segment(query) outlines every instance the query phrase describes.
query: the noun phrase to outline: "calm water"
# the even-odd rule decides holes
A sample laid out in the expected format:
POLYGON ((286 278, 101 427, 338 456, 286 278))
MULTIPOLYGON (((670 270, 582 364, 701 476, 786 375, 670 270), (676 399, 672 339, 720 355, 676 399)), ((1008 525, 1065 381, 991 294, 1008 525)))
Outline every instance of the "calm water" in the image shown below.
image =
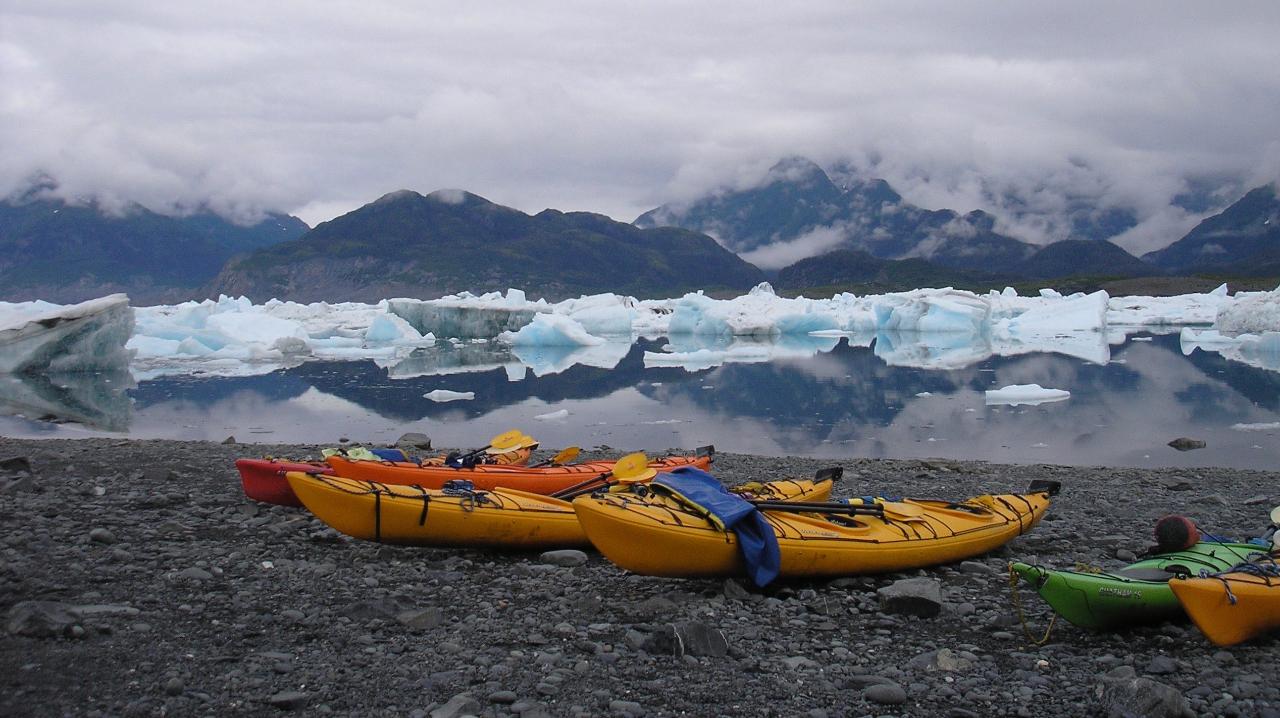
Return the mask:
MULTIPOLYGON (((344 436, 354 441, 390 441, 407 431, 424 431, 440 446, 471 446, 512 427, 524 428, 549 447, 607 445, 621 449, 658 450, 714 443, 721 451, 828 457, 938 457, 1020 463, 1043 462, 1085 465, 1144 466, 1193 465, 1270 469, 1280 467, 1280 430, 1244 431, 1231 426, 1280 422, 1280 373, 1251 367, 1200 351, 1183 357, 1176 336, 1145 337, 1114 348, 1105 366, 1051 353, 992 359, 958 370, 928 370, 887 365, 873 348, 850 346, 844 341, 816 356, 721 366, 690 372, 678 367, 644 367, 643 351, 658 351, 664 342, 639 341, 612 370, 579 365, 539 377, 529 370, 518 380, 520 362, 479 349, 465 359, 474 370, 442 375, 411 375, 439 370, 444 350, 428 350, 388 371, 369 361, 308 363, 262 376, 230 378, 160 378, 133 386, 127 375, 84 377, 69 381, 0 384, 0 433, 11 436, 126 435, 130 437, 221 440, 232 434, 242 442, 331 443, 344 436), (1034 406, 986 406, 984 390, 1028 382, 1071 391, 1070 400, 1034 406), (474 392, 475 400, 437 403, 422 396, 433 389, 474 392), (1207 448, 1181 453, 1165 445, 1182 435, 1207 441, 1207 448), (19 414, 80 423, 56 423, 13 416, 19 414), (566 410, 567 417, 536 418, 566 410)), ((543 357, 540 366, 554 364, 556 357, 543 357)))

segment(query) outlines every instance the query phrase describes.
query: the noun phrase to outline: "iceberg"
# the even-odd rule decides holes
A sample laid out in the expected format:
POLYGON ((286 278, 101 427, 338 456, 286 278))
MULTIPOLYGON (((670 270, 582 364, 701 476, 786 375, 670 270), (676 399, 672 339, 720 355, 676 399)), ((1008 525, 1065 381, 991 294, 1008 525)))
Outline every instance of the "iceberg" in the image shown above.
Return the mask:
POLYGON ((134 329, 135 319, 127 295, 114 294, 72 305, 58 305, 40 301, 17 303, 0 303, 0 374, 31 373, 63 373, 116 369, 127 365, 130 358, 126 343, 134 329))
POLYGON ((247 299, 222 296, 218 300, 192 301, 176 305, 137 308, 137 329, 127 346, 137 354, 133 373, 140 379, 167 374, 246 375, 264 374, 311 359, 370 359, 389 364, 421 347, 434 345, 434 336, 418 332, 405 320, 388 312, 386 301, 375 305, 355 303, 322 303, 302 304, 273 300, 257 306, 247 299))
POLYGON ((1280 288, 1270 292, 1246 293, 1238 294, 1234 302, 1219 307, 1214 322, 1214 328, 1220 332, 1231 334, 1262 334, 1268 332, 1280 332, 1280 288))
POLYGON ((475 338, 492 338, 503 332, 518 330, 533 320, 535 314, 552 311, 545 301, 528 302, 523 291, 510 288, 505 296, 495 292, 477 296, 466 292, 434 300, 392 299, 387 301, 387 311, 403 319, 422 335, 431 334, 438 337, 475 338))
POLYGON ((475 396, 474 392, 460 392, 442 389, 438 389, 424 394, 423 397, 435 402, 448 402, 462 400, 472 400, 475 396))
POLYGON ((1228 293, 1227 284, 1222 284, 1211 292, 1162 297, 1130 296, 1110 298, 1108 305, 1107 323, 1114 325, 1137 326, 1168 325, 1173 326, 1202 325, 1213 325, 1221 309, 1233 303, 1234 299, 1228 293))
POLYGON ((985 334, 990 314, 990 303, 970 292, 947 289, 938 290, 928 289, 903 293, 889 294, 879 298, 874 307, 877 331, 904 331, 934 334, 943 333, 960 333, 978 335, 985 334))
POLYGON ((985 404, 990 405, 1033 405, 1064 400, 1070 398, 1070 392, 1065 390, 1044 388, 1037 384, 1028 384, 1024 385, 1009 385, 997 390, 989 390, 985 392, 985 404))
POLYGON ((581 324, 569 316, 554 314, 538 314, 527 324, 516 332, 507 331, 497 336, 497 340, 516 346, 559 346, 564 347, 601 345, 605 343, 605 339, 589 334, 581 324))
POLYGON ((667 334, 720 335, 766 337, 789 333, 806 334, 810 332, 843 329, 828 303, 802 298, 793 299, 777 297, 769 283, 765 282, 756 286, 746 295, 727 300, 710 299, 700 292, 688 294, 675 301, 667 327, 667 334))

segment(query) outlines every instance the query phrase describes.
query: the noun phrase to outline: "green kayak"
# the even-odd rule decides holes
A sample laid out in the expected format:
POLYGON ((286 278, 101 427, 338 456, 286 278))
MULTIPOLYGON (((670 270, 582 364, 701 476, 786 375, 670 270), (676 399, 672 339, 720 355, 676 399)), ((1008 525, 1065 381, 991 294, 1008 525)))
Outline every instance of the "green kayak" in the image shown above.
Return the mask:
POLYGON ((1095 629, 1109 629, 1137 623, 1148 623, 1185 618, 1185 613, 1167 582, 1177 575, 1197 575, 1203 568, 1215 573, 1231 568, 1251 556, 1263 553, 1266 547, 1250 544, 1210 542, 1200 542, 1185 550, 1154 555, 1115 571, 1098 573, 1069 570, 1053 570, 1023 563, 1012 563, 1012 570, 1035 588, 1042 598, 1061 616, 1077 626, 1095 629))

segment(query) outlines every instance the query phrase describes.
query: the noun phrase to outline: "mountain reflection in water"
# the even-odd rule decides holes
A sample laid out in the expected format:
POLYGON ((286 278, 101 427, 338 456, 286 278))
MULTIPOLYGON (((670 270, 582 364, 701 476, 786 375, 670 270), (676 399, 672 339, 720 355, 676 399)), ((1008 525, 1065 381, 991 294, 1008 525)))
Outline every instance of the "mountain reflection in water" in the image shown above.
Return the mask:
POLYGON ((784 455, 981 459, 999 462, 1129 466, 1196 465, 1273 469, 1280 461, 1280 429, 1265 426, 1280 421, 1280 374, 1198 350, 1184 357, 1175 334, 1108 347, 1100 336, 1068 353, 986 357, 974 363, 973 349, 945 338, 889 337, 794 337, 752 345, 720 339, 671 341, 665 351, 720 356, 711 366, 646 363, 645 352, 663 352, 666 339, 580 348, 510 348, 495 344, 438 345, 384 369, 371 361, 311 362, 260 376, 219 378, 169 377, 144 382, 127 392, 133 403, 97 411, 110 418, 94 422, 83 406, 102 406, 103 391, 90 383, 88 400, 69 386, 53 392, 87 428, 57 427, 0 417, 0 432, 9 435, 86 435, 96 428, 141 437, 220 439, 233 434, 241 441, 333 443, 342 435, 357 441, 391 441, 407 430, 428 433, 439 446, 468 446, 514 426, 530 432, 550 448, 575 444, 655 451, 713 443, 722 451, 784 455), (1036 406, 986 406, 985 390, 1030 382, 1072 392, 1069 400, 1036 406), (422 395, 437 389, 474 393, 474 399, 437 404, 422 395), (1206 440, 1206 449, 1177 453, 1166 442, 1181 435, 1206 440), (537 418, 564 409, 566 419, 537 418), (923 360, 945 369, 918 369, 923 360), (1264 426, 1259 430, 1231 428, 1239 424, 1264 426))

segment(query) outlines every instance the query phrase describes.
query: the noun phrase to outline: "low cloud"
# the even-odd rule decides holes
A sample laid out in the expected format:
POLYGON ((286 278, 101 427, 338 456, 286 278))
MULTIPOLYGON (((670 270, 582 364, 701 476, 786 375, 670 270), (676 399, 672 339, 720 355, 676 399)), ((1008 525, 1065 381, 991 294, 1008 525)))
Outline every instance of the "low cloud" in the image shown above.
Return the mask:
POLYGON ((774 270, 787 266, 807 257, 818 255, 837 248, 847 240, 847 233, 844 227, 837 225, 828 227, 823 227, 789 241, 777 242, 740 254, 743 259, 765 270, 774 270))
POLYGON ((1009 232, 1036 243, 1063 238, 1080 206, 1122 207, 1135 213, 1126 241, 1143 248, 1192 218, 1170 205, 1190 177, 1220 176, 1251 186, 1280 177, 1280 146, 1274 119, 1280 115, 1280 46, 1274 41, 1280 7, 1269 1, 1235 3, 1227 10, 1201 2, 1047 5, 985 1, 948 5, 828 2, 750 6, 715 0, 694 5, 494 2, 437 9, 397 0, 376 0, 347 8, 288 0, 266 4, 240 0, 167 6, 136 0, 82 6, 20 0, 6 4, 0 21, 0 130, 0 196, 20 188, 40 171, 57 178, 62 194, 179 213, 203 206, 240 219, 272 210, 298 213, 312 225, 403 186, 423 193, 456 186, 532 213, 547 207, 601 212, 626 221, 653 207, 725 187, 752 186, 779 158, 802 154, 824 165, 848 160, 922 207, 991 211, 1009 232))

